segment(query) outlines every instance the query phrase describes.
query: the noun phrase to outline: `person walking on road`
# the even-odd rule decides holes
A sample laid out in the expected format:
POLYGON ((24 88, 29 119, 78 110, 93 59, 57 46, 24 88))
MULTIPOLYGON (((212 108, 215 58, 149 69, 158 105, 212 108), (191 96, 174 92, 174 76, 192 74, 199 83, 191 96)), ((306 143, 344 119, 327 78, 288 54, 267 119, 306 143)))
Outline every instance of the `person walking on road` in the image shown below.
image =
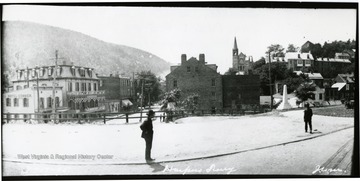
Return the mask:
POLYGON ((312 110, 307 102, 305 105, 306 109, 304 111, 304 116, 305 128, 305 132, 307 132, 308 128, 308 124, 310 129, 310 134, 312 134, 312 114, 313 116, 312 110))
POLYGON ((155 114, 156 113, 152 110, 148 110, 150 111, 147 113, 148 116, 146 120, 142 123, 140 127, 142 131, 142 133, 141 137, 144 138, 146 144, 145 153, 145 158, 148 163, 148 161, 152 161, 155 160, 151 158, 151 152, 153 137, 153 128, 152 119, 154 118, 155 114))

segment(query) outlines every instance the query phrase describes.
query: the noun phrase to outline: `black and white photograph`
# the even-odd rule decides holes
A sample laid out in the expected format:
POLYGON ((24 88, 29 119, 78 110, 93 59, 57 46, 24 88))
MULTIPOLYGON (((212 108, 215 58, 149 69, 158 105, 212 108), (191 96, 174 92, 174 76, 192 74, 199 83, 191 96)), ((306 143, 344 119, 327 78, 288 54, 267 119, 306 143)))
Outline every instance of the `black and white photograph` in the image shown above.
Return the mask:
POLYGON ((131 176, 184 178, 188 176, 258 177, 359 177, 358 126, 358 3, 307 3, 291 2, 283 4, 275 2, 265 4, 233 2, 213 4, 204 2, 183 4, 135 4, 94 4, 90 3, 2 4, 1 51, 2 120, 1 124, 2 178, 87 176, 113 176, 117 178, 131 176))

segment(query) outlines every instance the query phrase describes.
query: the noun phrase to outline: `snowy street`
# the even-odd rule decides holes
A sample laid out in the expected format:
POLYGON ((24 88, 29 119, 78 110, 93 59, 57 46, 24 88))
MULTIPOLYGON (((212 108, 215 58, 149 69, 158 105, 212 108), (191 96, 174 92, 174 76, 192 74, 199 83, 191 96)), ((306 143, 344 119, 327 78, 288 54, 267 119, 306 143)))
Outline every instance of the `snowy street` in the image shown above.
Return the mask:
POLYGON ((354 137, 353 133, 354 119, 313 115, 313 126, 314 134, 304 133, 303 110, 266 113, 262 114, 237 117, 227 116, 219 117, 189 117, 180 119, 173 123, 163 123, 157 119, 154 123, 154 138, 152 156, 157 159, 154 165, 146 165, 144 158, 145 143, 141 137, 140 122, 130 122, 130 124, 116 124, 117 120, 113 120, 111 124, 85 124, 81 125, 71 124, 54 125, 42 124, 3 124, 3 145, 4 175, 71 175, 128 174, 150 174, 154 173, 171 174, 182 174, 181 171, 191 174, 208 174, 254 174, 310 174, 316 165, 321 165, 345 143, 354 137), (187 165, 191 166, 186 172, 187 165), (205 173, 208 168, 209 173, 205 173))

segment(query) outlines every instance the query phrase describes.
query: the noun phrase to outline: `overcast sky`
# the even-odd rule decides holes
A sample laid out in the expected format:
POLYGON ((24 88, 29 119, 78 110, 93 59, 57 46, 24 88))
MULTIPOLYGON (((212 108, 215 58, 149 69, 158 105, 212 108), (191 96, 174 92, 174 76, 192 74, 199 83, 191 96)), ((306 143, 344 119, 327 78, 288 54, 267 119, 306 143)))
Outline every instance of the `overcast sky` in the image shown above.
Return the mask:
POLYGON ((150 52, 173 64, 180 63, 181 54, 187 54, 188 58, 197 57, 201 53, 205 53, 205 58, 208 63, 218 65, 218 70, 223 74, 232 64, 232 50, 234 42, 236 36, 239 50, 248 56, 253 56, 255 61, 261 58, 269 45, 274 44, 279 44, 286 48, 290 43, 299 47, 308 40, 314 43, 323 43, 327 41, 356 39, 356 9, 282 9, 260 8, 186 8, 132 7, 87 7, 41 6, 4 6, 3 13, 3 20, 19 20, 39 23, 77 31, 108 42, 130 46, 150 52))

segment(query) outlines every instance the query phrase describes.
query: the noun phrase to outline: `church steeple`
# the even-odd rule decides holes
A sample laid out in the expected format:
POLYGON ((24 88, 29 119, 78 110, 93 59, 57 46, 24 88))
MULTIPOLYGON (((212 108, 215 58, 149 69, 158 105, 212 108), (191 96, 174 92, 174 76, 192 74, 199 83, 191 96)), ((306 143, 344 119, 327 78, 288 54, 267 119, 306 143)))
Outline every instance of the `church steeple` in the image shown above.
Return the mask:
POLYGON ((234 39, 234 48, 232 49, 238 49, 237 46, 236 36, 234 39))
POLYGON ((238 55, 238 51, 236 38, 235 36, 234 41, 234 45, 233 52, 233 56, 237 56, 238 55))

